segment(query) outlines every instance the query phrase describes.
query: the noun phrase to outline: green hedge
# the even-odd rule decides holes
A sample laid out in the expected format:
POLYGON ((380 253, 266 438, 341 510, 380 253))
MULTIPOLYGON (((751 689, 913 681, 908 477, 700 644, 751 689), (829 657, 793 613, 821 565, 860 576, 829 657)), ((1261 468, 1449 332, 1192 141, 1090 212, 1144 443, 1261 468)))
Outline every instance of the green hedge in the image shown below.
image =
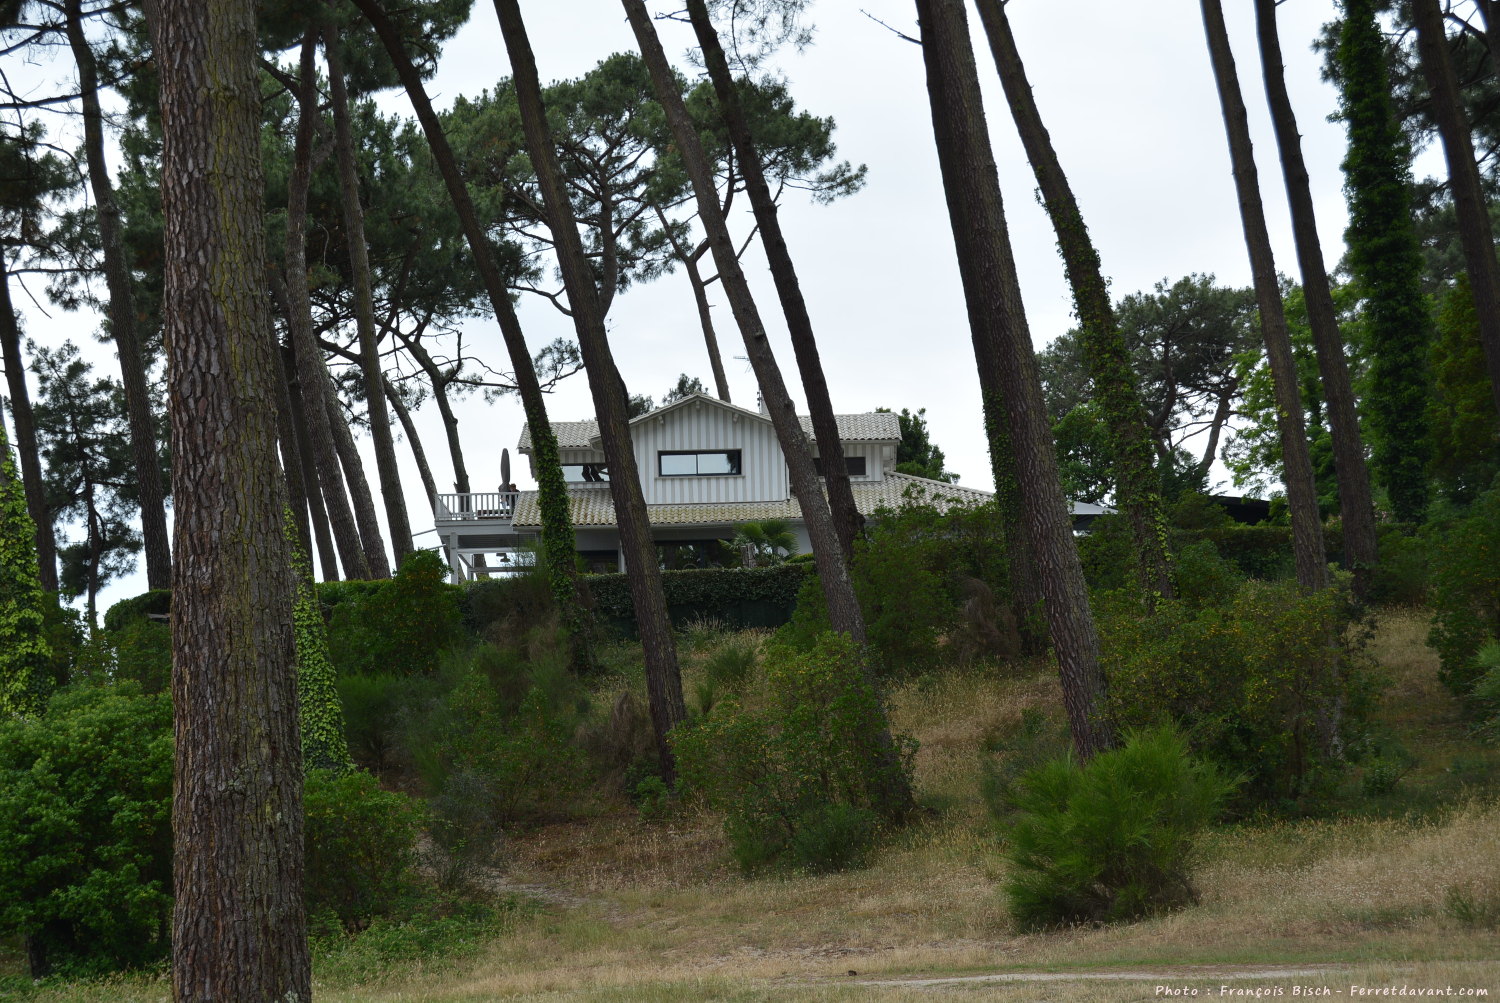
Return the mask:
POLYGON ((137 619, 149 619, 151 615, 166 615, 170 612, 171 594, 170 589, 157 589, 117 602, 106 611, 103 620, 104 628, 109 631, 118 631, 137 619))
MULTIPOLYGON (((662 572, 662 582, 673 625, 680 626, 694 619, 716 618, 735 628, 779 626, 790 619, 802 581, 812 572, 810 565, 798 562, 762 568, 716 569, 693 569, 662 572)), ((634 632, 634 610, 626 574, 585 575, 593 596, 598 617, 628 633, 634 632)))

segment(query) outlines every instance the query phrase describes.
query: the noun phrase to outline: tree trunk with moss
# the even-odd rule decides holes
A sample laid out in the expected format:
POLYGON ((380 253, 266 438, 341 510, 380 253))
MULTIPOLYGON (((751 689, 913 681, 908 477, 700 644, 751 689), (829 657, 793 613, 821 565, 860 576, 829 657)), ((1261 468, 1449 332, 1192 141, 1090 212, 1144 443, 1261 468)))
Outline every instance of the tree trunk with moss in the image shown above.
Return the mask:
POLYGON ((573 645, 575 663, 588 662, 592 603, 576 565, 570 505, 556 440, 530 354, 503 275, 489 250, 489 238, 478 216, 450 145, 399 30, 378 0, 353 0, 361 12, 371 22, 391 58, 428 141, 436 165, 448 191, 503 335, 528 425, 539 490, 543 556, 554 598, 573 645))
POLYGON ((985 120, 977 69, 962 0, 916 0, 935 139, 979 368, 1003 397, 1004 415, 985 418, 994 425, 1008 424, 1025 527, 1043 595, 1048 628, 1059 666, 1064 702, 1077 754, 1085 760, 1115 744, 1115 731, 1105 712, 1106 683, 1099 661, 1098 642, 1042 398, 1037 366, 1024 314, 993 153, 985 120))
POLYGON ((163 313, 174 449, 175 551, 172 627, 174 732, 172 986, 179 1003, 236 1000, 309 1000, 312 988, 303 901, 302 779, 289 564, 283 529, 285 498, 277 466, 272 342, 265 290, 257 28, 254 4, 240 0, 154 0, 151 24, 160 83, 165 279, 163 313))
POLYGON ((1267 356, 1274 383, 1286 489, 1292 524, 1294 558, 1298 582, 1307 589, 1324 588, 1328 583, 1326 555, 1299 384, 1261 197, 1246 113, 1219 0, 1202 0, 1204 25, 1225 126, 1247 250, 1249 254, 1267 356))
POLYGON ((3 422, 0 420, 0 637, 8 639, 0 648, 0 716, 37 713, 42 709, 48 689, 47 669, 51 653, 44 636, 43 594, 32 547, 35 535, 21 483, 14 468, 3 422))
POLYGON ((495 7, 509 55, 526 144, 543 199, 545 217, 551 233, 588 377, 610 476, 609 482, 645 665, 650 710, 662 776, 670 783, 676 780, 676 766, 668 734, 687 717, 675 644, 631 436, 628 393, 611 354, 604 323, 605 309, 587 256, 571 214, 566 182, 548 126, 537 69, 517 0, 495 0, 495 7))
POLYGON ((1457 221, 1495 408, 1500 414, 1500 275, 1487 200, 1475 156, 1471 132, 1463 107, 1445 32, 1442 13, 1437 0, 1412 0, 1412 16, 1417 32, 1423 72, 1431 92, 1430 108, 1442 140, 1455 206, 1457 221))
POLYGON ((976 0, 1006 97, 1040 190, 1057 239, 1072 293, 1095 397, 1104 413, 1114 475, 1117 506, 1129 522, 1137 551, 1138 576, 1147 597, 1171 597, 1174 593, 1166 527, 1145 409, 1135 385, 1131 361, 1115 317, 1099 255, 1089 235, 1079 207, 1036 105, 1002 0, 976 0))
POLYGON ((1276 23, 1276 0, 1255 0, 1263 75, 1282 164, 1309 323, 1312 330, 1331 435, 1341 511, 1345 559, 1353 569, 1355 594, 1365 596, 1379 555, 1369 474, 1359 427, 1352 384, 1344 354, 1344 344, 1323 259, 1307 169, 1301 152, 1300 137, 1286 84, 1276 23))
POLYGON ((0 268, 0 360, 5 368, 10 408, 16 432, 18 454, 26 507, 33 524, 38 579, 43 590, 53 593, 58 592, 57 552, 53 524, 47 507, 39 453, 20 345, 20 328, 9 293, 8 275, 0 268))

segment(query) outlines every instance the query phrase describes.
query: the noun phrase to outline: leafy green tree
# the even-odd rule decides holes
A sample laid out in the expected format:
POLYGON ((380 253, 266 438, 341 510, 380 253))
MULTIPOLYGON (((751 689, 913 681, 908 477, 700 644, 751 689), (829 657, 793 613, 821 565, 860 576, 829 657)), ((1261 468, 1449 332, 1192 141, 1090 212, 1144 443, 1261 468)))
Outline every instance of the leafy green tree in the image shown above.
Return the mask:
POLYGON ((677 383, 664 394, 662 400, 662 407, 696 394, 706 394, 707 390, 700 378, 696 377, 690 377, 684 373, 679 376, 677 383))
POLYGON ((1366 295, 1365 309, 1370 358, 1370 381, 1365 403, 1377 480, 1386 490, 1398 520, 1420 522, 1428 503, 1427 465, 1432 452, 1426 416, 1428 388, 1428 353, 1433 331, 1429 304, 1422 290, 1422 260, 1413 229, 1410 193, 1410 149, 1393 114, 1384 38, 1376 19, 1376 0, 1347 0, 1336 53, 1341 91, 1341 115, 1349 135, 1349 148, 1343 165, 1350 220, 1346 235, 1349 268, 1366 295))
POLYGON ((1437 336, 1432 347, 1433 392, 1427 409, 1434 444, 1431 472, 1444 495, 1461 506, 1473 502, 1493 481, 1500 468, 1500 423, 1494 411, 1478 330, 1475 308, 1466 276, 1460 275, 1441 301, 1436 324, 1437 336))
POLYGON ((31 367, 38 379, 38 399, 34 409, 39 443, 45 463, 48 510, 52 519, 69 519, 83 525, 83 539, 60 545, 62 591, 85 598, 87 622, 92 628, 96 623, 96 596, 108 581, 132 570, 143 541, 132 524, 139 509, 137 468, 130 438, 124 396, 120 383, 110 377, 96 377, 71 341, 56 349, 35 348, 31 367))
MULTIPOLYGON (((931 441, 924 407, 914 413, 904 407, 897 415, 901 438, 897 448, 897 472, 949 483, 957 482, 959 475, 945 469, 946 458, 943 450, 931 441)), ((876 408, 877 412, 891 413, 889 408, 876 408)))

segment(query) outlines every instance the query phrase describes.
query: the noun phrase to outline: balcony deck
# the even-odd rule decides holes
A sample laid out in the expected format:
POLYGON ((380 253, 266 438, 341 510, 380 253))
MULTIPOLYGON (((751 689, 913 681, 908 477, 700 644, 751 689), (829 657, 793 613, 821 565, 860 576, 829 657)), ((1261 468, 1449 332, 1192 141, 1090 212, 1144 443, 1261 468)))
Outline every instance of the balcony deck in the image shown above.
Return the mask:
POLYGON ((448 559, 453 583, 514 573, 530 567, 531 555, 521 547, 523 542, 513 526, 518 492, 470 492, 439 494, 433 498, 434 525, 448 559))

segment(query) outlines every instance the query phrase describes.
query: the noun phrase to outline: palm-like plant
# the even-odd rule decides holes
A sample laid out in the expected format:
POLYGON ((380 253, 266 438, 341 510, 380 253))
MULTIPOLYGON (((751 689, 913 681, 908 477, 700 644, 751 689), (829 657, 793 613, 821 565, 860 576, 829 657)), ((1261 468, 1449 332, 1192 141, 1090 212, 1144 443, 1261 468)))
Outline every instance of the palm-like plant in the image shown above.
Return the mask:
POLYGON ((785 520, 773 519, 759 522, 748 522, 737 525, 731 545, 743 553, 746 566, 775 565, 797 550, 797 536, 785 520))

